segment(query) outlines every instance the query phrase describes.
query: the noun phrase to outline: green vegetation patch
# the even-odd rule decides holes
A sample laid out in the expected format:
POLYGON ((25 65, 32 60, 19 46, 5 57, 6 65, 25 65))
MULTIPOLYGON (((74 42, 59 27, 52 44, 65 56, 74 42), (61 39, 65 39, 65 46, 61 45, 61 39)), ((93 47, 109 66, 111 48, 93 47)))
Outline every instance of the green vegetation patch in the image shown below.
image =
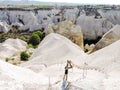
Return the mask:
POLYGON ((30 55, 25 51, 24 51, 20 53, 20 59, 23 61, 27 61, 29 59, 30 55))

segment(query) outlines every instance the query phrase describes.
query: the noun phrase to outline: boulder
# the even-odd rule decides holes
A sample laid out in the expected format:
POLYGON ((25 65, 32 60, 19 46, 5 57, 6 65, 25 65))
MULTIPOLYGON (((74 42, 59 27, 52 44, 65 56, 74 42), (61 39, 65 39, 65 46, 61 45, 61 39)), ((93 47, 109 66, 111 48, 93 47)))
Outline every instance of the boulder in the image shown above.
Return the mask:
POLYGON ((93 50, 95 46, 94 44, 88 45, 89 44, 85 44, 85 48, 84 49, 86 53, 91 53, 93 50))
POLYGON ((92 16, 79 16, 76 22, 76 24, 81 26, 81 29, 83 33, 84 39, 93 40, 97 39, 97 37, 102 37, 104 33, 105 33, 113 27, 113 24, 105 19, 106 18, 96 19, 92 16))
POLYGON ((98 11, 103 18, 105 18, 113 24, 116 25, 116 24, 120 24, 120 19, 119 21, 120 15, 120 11, 118 10, 111 10, 113 9, 109 10, 104 10, 100 9, 102 10, 99 9, 98 11))
POLYGON ((0 22, 0 32, 2 32, 7 33, 10 29, 9 30, 9 25, 5 22, 0 22))
POLYGON ((45 34, 54 33, 52 32, 60 34, 66 37, 72 41, 83 49, 83 35, 81 31, 81 27, 77 25, 75 25, 70 21, 65 21, 61 22, 56 25, 51 24, 51 25, 48 26, 45 31, 47 33, 45 34))
POLYGON ((100 41, 95 45, 94 51, 98 50, 107 46, 120 39, 120 25, 115 25, 114 27, 104 34, 100 41))
POLYGON ((14 55, 15 55, 20 52, 26 50, 27 44, 27 43, 19 39, 12 39, 10 38, 8 39, 4 42, 1 44, 0 45, 0 58, 2 59, 9 58, 14 55))

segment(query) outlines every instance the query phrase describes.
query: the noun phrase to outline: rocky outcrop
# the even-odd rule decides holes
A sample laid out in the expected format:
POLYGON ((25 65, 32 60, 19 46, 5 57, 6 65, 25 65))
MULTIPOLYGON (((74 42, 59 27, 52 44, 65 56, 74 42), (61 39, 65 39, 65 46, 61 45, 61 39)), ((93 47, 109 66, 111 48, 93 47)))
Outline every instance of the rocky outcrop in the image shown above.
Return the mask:
POLYGON ((88 63, 89 63, 93 66, 94 66, 98 67, 107 72, 111 73, 113 71, 118 71, 116 70, 120 71, 119 66, 120 68, 119 62, 120 54, 119 56, 120 52, 120 47, 119 49, 120 45, 120 40, 119 40, 115 42, 110 45, 108 45, 108 46, 101 49, 89 55, 87 61, 88 59, 88 63))
POLYGON ((106 33, 104 34, 102 38, 95 46, 94 51, 98 50, 107 46, 120 39, 120 25, 116 25, 106 33))
POLYGON ((47 33, 45 34, 53 33, 57 33, 62 35, 66 37, 75 43, 83 49, 83 34, 82 34, 80 26, 76 25, 75 25, 70 21, 64 21, 62 22, 61 22, 57 25, 53 25, 53 24, 48 26, 45 31, 47 33))
POLYGON ((10 58, 10 57, 15 55, 22 51, 26 50, 27 44, 27 43, 19 39, 7 39, 5 42, 0 44, 0 58, 3 59, 10 58))
POLYGON ((91 66, 99 68, 103 73, 101 73, 95 70, 84 70, 84 73, 83 74, 84 76, 86 71, 86 76, 87 77, 83 78, 80 76, 78 77, 80 78, 75 81, 69 83, 71 84, 68 84, 68 86, 69 90, 89 90, 94 88, 94 90, 118 90, 120 88, 119 83, 120 85, 120 77, 119 79, 120 71, 120 47, 119 49, 120 45, 120 40, 117 41, 110 45, 95 52, 89 55, 88 56, 86 59, 86 64, 87 62, 88 66, 91 66), (99 78, 96 78, 97 77, 99 78))
POLYGON ((9 31, 10 29, 8 24, 4 22, 0 22, 0 32, 4 32, 5 33, 9 31))
POLYGON ((39 74, 35 73, 32 71, 28 69, 16 66, 13 65, 5 62, 0 59, 0 89, 3 90, 7 89, 16 90, 28 90, 33 89, 33 90, 37 89, 38 90, 43 89, 41 90, 46 90, 48 89, 48 85, 49 79, 41 74, 37 75, 39 74))
POLYGON ((16 23, 12 23, 11 26, 13 29, 18 29, 24 25, 18 22, 14 22, 16 23))
POLYGON ((93 45, 92 43, 91 45, 85 44, 84 51, 87 53, 91 53, 95 47, 94 43, 93 45))
POLYGON ((47 25, 51 23, 56 23, 54 24, 59 23, 54 21, 58 21, 57 20, 62 18, 62 15, 59 15, 60 10, 58 9, 53 9, 51 10, 38 10, 35 12, 31 10, 1 10, 0 13, 1 17, 0 15, 0 21, 5 22, 10 25, 13 24, 17 25, 18 27, 18 22, 20 26, 19 30, 24 30, 22 31, 26 30, 33 31, 39 29, 46 28, 47 25), (57 15, 58 13, 58 17, 57 15))
MULTIPOLYGON (((58 34, 52 33, 50 34, 44 38, 44 39, 40 44, 38 48, 34 51, 32 56, 31 56, 30 60, 20 65, 23 67, 28 68, 32 70, 37 73, 41 73, 45 76, 49 78, 50 83, 53 83, 53 81, 56 81, 56 83, 54 83, 54 85, 57 89, 57 90, 61 90, 61 79, 62 81, 64 74, 63 76, 64 72, 64 68, 66 64, 67 60, 70 60, 75 63, 74 64, 78 65, 82 65, 83 64, 85 59, 87 56, 88 55, 84 53, 84 52, 80 47, 73 43, 68 39, 63 36, 62 36, 58 34), (58 88, 59 86, 59 89, 58 88)), ((78 78, 76 75, 80 74, 80 71, 77 69, 75 69, 75 71, 71 69, 69 73, 70 76, 74 76, 76 77, 74 79, 70 78, 71 81, 77 80, 75 79, 78 78)), ((53 87, 51 84, 49 85, 53 87)))
POLYGON ((28 11, 30 12, 26 11, 22 12, 19 11, 17 14, 16 11, 14 12, 15 11, 11 11, 10 14, 10 18, 11 22, 18 22, 24 25, 19 28, 21 30, 28 30, 33 31, 37 29, 33 27, 37 26, 38 28, 39 22, 38 24, 37 19, 33 12, 28 11))
POLYGON ((47 36, 44 39, 40 44, 38 48, 34 51, 32 56, 29 61, 28 61, 21 65, 21 67, 15 66, 7 63, 1 60, 0 61, 0 89, 3 90, 7 88, 7 89, 18 90, 18 89, 23 90, 31 90, 29 89, 38 90, 49 90, 47 89, 56 90, 61 90, 61 86, 65 88, 66 84, 63 79, 66 63, 67 60, 71 60, 73 63, 73 68, 69 70, 68 78, 67 79, 68 83, 67 84, 67 88, 69 88, 69 90, 77 90, 75 89, 82 90, 80 89, 87 90, 119 90, 120 86, 120 77, 119 79, 120 73, 120 40, 119 40, 108 46, 91 54, 87 55, 82 49, 63 36, 62 36, 58 34, 52 33, 47 36), (97 71, 96 69, 98 69, 102 71, 102 72, 97 71), (63 80, 63 84, 61 81, 63 80), (30 69, 25 69, 28 68, 30 69))
POLYGON ((40 67, 36 68, 37 69, 41 70, 40 66, 41 68, 41 65, 43 68, 43 66, 47 67, 53 65, 57 63, 60 64, 66 63, 66 60, 71 60, 75 62, 73 63, 80 64, 81 64, 82 60, 86 57, 86 55, 82 49, 76 45, 66 38, 58 34, 50 33, 52 34, 50 34, 47 36, 45 38, 41 43, 38 48, 34 51, 32 57, 31 55, 30 61, 27 62, 22 64, 22 66, 26 66, 24 67, 30 66, 32 69, 32 65, 34 70, 35 70, 35 69, 34 65, 35 66, 39 66, 40 67))
POLYGON ((119 20, 120 16, 120 11, 118 10, 114 10, 110 9, 112 10, 98 10, 98 11, 103 18, 105 18, 113 24, 116 25, 116 24, 120 24, 120 18, 119 20))
POLYGON ((73 8, 75 9, 65 9, 64 12, 63 17, 65 20, 69 20, 73 22, 74 24, 76 22, 76 18, 77 18, 79 13, 79 9, 77 8, 73 8))
POLYGON ((84 39, 92 40, 90 39, 94 40, 98 38, 96 37, 102 37, 103 34, 107 32, 107 31, 113 27, 113 24, 105 19, 106 18, 96 19, 92 16, 82 16, 78 17, 76 24, 81 26, 82 31, 83 33, 84 39))

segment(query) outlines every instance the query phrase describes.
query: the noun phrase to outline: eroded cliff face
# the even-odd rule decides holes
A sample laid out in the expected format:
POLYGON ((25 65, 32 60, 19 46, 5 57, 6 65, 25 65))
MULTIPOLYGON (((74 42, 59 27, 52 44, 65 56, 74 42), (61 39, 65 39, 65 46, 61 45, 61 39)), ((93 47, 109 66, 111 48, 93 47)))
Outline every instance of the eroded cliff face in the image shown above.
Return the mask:
POLYGON ((65 21, 61 22, 58 24, 57 25, 51 24, 46 28, 45 33, 48 34, 53 33, 57 33, 62 35, 66 37, 79 46, 83 49, 83 44, 84 46, 83 42, 84 44, 83 39, 83 34, 81 30, 81 27, 79 25, 75 25, 73 22, 69 21, 65 21))
POLYGON ((98 11, 102 17, 107 19, 109 21, 115 25, 118 24, 120 24, 120 18, 119 20, 120 16, 120 11, 118 10, 98 10, 98 11))
POLYGON ((92 16, 80 16, 79 18, 78 16, 77 23, 76 24, 81 26, 84 38, 85 39, 89 39, 89 40, 93 39, 94 40, 98 38, 96 37, 100 37, 110 29, 113 27, 113 24, 105 19, 106 18, 96 19, 92 16))
MULTIPOLYGON (((120 40, 119 40, 108 46, 91 54, 88 55, 79 47, 63 36, 53 33, 45 37, 44 39, 38 47, 33 53, 33 54, 30 59, 30 60, 19 66, 12 65, 6 62, 2 61, 2 59, 0 59, 0 89, 3 90, 7 88, 7 89, 18 90, 28 90, 32 89, 37 90, 46 90, 50 89, 55 90, 61 90, 62 85, 65 89, 66 88, 65 86, 66 84, 68 89, 69 87, 69 90, 77 90, 75 89, 82 90, 80 89, 88 90, 92 89, 97 90, 119 90, 120 86, 120 77, 119 79, 120 73, 120 60, 119 62, 120 54, 120 40), (73 68, 69 70, 69 73, 67 81, 69 82, 64 85, 62 84, 64 83, 63 79, 65 67, 67 60, 71 60, 73 64, 73 68)), ((7 45, 5 46, 11 45, 18 49, 24 48, 24 44, 26 45, 23 41, 19 40, 15 41, 11 40, 7 40, 7 45), (18 46, 20 46, 20 42, 22 43, 21 47, 18 46), (13 42, 18 42, 14 44, 13 42)))
MULTIPOLYGON (((45 30, 48 25, 53 23, 54 24, 56 25, 63 21, 68 20, 73 21, 71 22, 80 26, 84 37, 84 39, 93 40, 98 39, 96 38, 101 37, 116 24, 119 24, 120 22, 119 18, 120 16, 119 14, 120 12, 116 10, 112 11, 114 10, 104 11, 106 10, 98 10, 98 12, 95 8, 94 12, 91 13, 93 14, 89 14, 88 11, 79 9, 77 8, 73 8, 75 9, 66 9, 62 10, 60 9, 42 10, 8 10, 1 10, 0 13, 1 14, 0 19, 1 23, 5 22, 11 27, 13 25, 19 26, 19 30, 26 30, 33 31, 39 29, 45 30)), ((4 32, 7 31, 7 33, 10 29, 9 27, 6 31, 6 29, 1 30, 4 32)))
POLYGON ((54 16, 60 12, 60 10, 54 9, 51 10, 37 10, 36 12, 31 10, 1 10, 0 13, 1 14, 0 19, 1 22, 5 22, 10 25, 12 25, 14 23, 19 23, 23 25, 23 26, 20 27, 20 30, 24 30, 29 29, 30 31, 34 31, 35 30, 44 28, 49 24, 54 22, 54 23, 58 23, 56 22, 55 21, 59 18, 61 18, 61 16, 58 17, 54 16))
POLYGON ((97 44, 95 46, 94 51, 101 49, 111 44, 120 39, 120 25, 116 25, 106 33, 104 34, 102 38, 101 38, 99 42, 97 42, 97 44))
POLYGON ((0 22, 0 32, 4 32, 5 33, 9 31, 10 29, 9 25, 5 22, 0 22))
POLYGON ((0 59, 6 60, 4 59, 9 58, 18 54, 22 51, 25 51, 27 47, 27 43, 26 42, 19 39, 14 39, 10 38, 8 39, 4 42, 0 44, 0 59))

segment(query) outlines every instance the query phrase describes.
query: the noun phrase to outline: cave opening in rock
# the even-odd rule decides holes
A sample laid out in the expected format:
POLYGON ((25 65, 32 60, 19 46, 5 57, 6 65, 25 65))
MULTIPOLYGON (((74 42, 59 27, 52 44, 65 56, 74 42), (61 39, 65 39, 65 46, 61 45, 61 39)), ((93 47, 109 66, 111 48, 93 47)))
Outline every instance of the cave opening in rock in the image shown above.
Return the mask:
POLYGON ((92 45, 90 44, 95 44, 103 37, 98 36, 96 39, 92 40, 84 39, 84 46, 85 44, 92 45))

